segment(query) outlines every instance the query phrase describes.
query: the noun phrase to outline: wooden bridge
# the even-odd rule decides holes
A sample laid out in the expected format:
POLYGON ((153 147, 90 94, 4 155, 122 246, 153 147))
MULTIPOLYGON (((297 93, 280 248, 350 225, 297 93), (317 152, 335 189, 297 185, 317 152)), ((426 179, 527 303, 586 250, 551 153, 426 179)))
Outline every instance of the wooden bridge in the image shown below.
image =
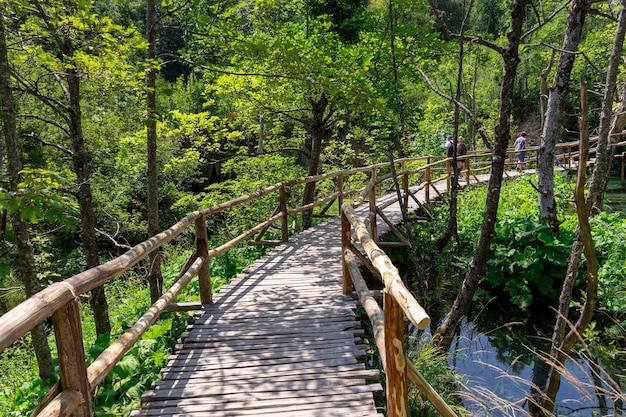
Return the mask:
MULTIPOLYGON (((386 404, 388 417, 407 415, 407 380, 411 380, 443 416, 455 415, 425 381, 407 358, 404 349, 404 316, 420 329, 427 327, 430 319, 399 278, 397 270, 379 247, 378 236, 388 231, 397 235, 401 246, 409 244, 395 226, 406 216, 417 211, 424 218, 431 216, 423 205, 433 197, 444 198, 445 187, 450 185, 449 160, 439 157, 407 158, 395 162, 287 181, 219 205, 192 213, 158 235, 138 245, 116 259, 52 285, 0 317, 0 351, 14 343, 36 325, 51 317, 54 324, 61 376, 33 416, 92 416, 91 393, 166 308, 198 309, 199 317, 183 338, 157 383, 142 398, 142 409, 134 412, 134 416, 289 416, 375 416, 382 412, 373 399, 383 393, 378 371, 365 368, 366 347, 360 323, 354 315, 358 303, 367 311, 386 376, 386 404), (87 367, 77 297, 117 277, 192 226, 196 229, 195 250, 175 282, 154 305, 125 333, 87 367), (254 201, 277 207, 268 211, 266 219, 218 248, 209 249, 205 219, 254 201), (210 291, 209 260, 248 240, 249 244, 278 245, 214 295, 210 291), (341 214, 296 236, 289 236, 289 226, 300 213, 314 209, 322 217, 333 211, 341 214), (316 183, 320 200, 305 206, 290 208, 288 196, 310 182, 316 183), (374 299, 359 270, 364 265, 384 283, 384 313, 374 299), (172 302, 195 275, 199 281, 199 303, 180 305, 172 302)), ((471 153, 465 157, 464 185, 477 182, 489 176, 490 154, 471 153)))
POLYGON ((341 226, 336 219, 316 227, 275 249, 255 263, 216 296, 213 304, 206 305, 200 317, 184 337, 183 344, 170 361, 161 381, 142 397, 142 411, 132 414, 136 416, 171 416, 200 414, 215 416, 247 415, 350 416, 372 416, 377 414, 372 393, 382 393, 378 370, 367 370, 363 362, 367 354, 360 323, 355 317, 356 301, 342 293, 341 226))

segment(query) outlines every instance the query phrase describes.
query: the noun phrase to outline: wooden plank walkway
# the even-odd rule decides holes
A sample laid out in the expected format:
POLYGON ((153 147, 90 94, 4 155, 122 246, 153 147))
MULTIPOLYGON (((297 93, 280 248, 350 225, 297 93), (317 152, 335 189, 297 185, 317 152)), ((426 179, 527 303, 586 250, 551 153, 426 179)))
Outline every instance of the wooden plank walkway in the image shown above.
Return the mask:
MULTIPOLYGON (((363 333, 355 316, 356 300, 342 294, 341 229, 339 218, 335 218, 295 236, 257 261, 214 296, 214 304, 208 305, 184 337, 183 342, 162 372, 162 379, 142 396, 142 410, 133 412, 132 416, 213 416, 276 416, 323 417, 382 416, 376 408, 373 395, 382 393, 378 370, 368 370, 362 362, 366 357, 363 333)), ((399 206, 395 202, 383 211, 394 224, 402 220, 399 206)), ((388 228, 379 221, 381 234, 388 228)), ((410 199, 411 211, 418 205, 410 199)), ((423 202, 423 191, 416 197, 423 202)))
POLYGON ((355 316, 356 301, 342 293, 340 225, 337 218, 296 236, 258 260, 216 295, 214 305, 208 305, 184 338, 183 344, 171 358, 161 380, 142 396, 142 410, 134 412, 135 416, 307 416, 378 416, 372 393, 382 393, 378 370, 367 370, 362 361, 367 356, 362 341, 363 332, 355 316))

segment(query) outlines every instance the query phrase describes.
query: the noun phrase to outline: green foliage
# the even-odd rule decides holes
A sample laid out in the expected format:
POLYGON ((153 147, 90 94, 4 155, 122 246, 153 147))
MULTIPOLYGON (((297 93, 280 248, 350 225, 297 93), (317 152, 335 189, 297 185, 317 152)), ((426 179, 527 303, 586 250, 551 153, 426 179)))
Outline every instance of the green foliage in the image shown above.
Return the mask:
MULTIPOLYGON (((436 392, 442 397, 445 402, 451 406, 457 415, 462 416, 468 415, 467 411, 460 405, 455 405, 457 402, 457 392, 461 381, 460 377, 448 363, 447 355, 429 345, 425 345, 419 349, 412 349, 408 350, 408 356, 422 376, 428 381, 436 392)), ((409 402, 410 416, 438 416, 439 414, 425 397, 421 394, 418 389, 411 384, 409 386, 409 402)))
POLYGON ((33 404, 40 402, 53 381, 45 382, 38 378, 35 358, 30 347, 30 335, 26 335, 21 342, 13 345, 0 353, 0 398, 0 414, 7 417, 20 417, 29 415, 33 408, 33 404))
POLYGON ((614 313, 622 314, 626 313, 626 219, 618 214, 602 213, 592 220, 593 239, 600 266, 598 273, 599 284, 598 289, 599 306, 614 313))
POLYGON ((560 283, 565 275, 567 263, 571 252, 571 241, 567 244, 556 238, 551 236, 549 228, 545 221, 537 215, 531 218, 513 217, 509 211, 507 217, 499 219, 496 229, 496 236, 492 244, 492 250, 485 278, 490 285, 504 290, 509 293, 512 302, 521 306, 526 307, 532 304, 535 294, 539 294, 551 300, 556 300, 560 291, 560 283))
MULTIPOLYGON (((114 368, 96 390, 93 396, 94 411, 97 416, 122 416, 129 415, 132 409, 138 409, 141 394, 157 379, 172 349, 192 319, 192 315, 173 313, 164 313, 158 322, 151 326, 141 339, 114 368)), ((3 351, 0 357, 0 415, 20 417, 29 415, 55 381, 42 381, 37 378, 37 368, 27 335, 23 343, 18 343, 3 351)), ((107 348, 113 340, 131 327, 134 323, 149 307, 149 293, 145 281, 134 273, 127 273, 126 275, 109 283, 106 287, 114 336, 104 335, 96 339, 92 316, 86 303, 80 306, 83 319, 83 328, 88 365, 107 348)), ((167 278, 167 272, 179 268, 186 260, 185 253, 164 262, 164 272, 167 278)))
MULTIPOLYGON (((491 251, 483 286, 488 288, 502 290, 508 293, 512 302, 521 306, 529 306, 537 295, 554 300, 560 292, 560 283, 564 277, 573 239, 573 231, 564 226, 558 239, 552 236, 546 223, 539 215, 535 192, 526 180, 504 182, 502 190, 497 221, 495 228, 496 235, 491 246, 491 251)), ((467 241, 470 247, 474 247, 483 215, 482 209, 486 196, 486 189, 480 189, 464 192, 459 205, 459 233, 462 241, 467 241)), ((557 197, 562 204, 563 198, 567 194, 566 184, 558 183, 562 192, 557 191, 557 197)))
MULTIPOLYGON (((127 415, 130 409, 138 409, 141 394, 149 388, 152 382, 159 378, 160 369, 166 365, 169 354, 189 320, 184 316, 173 316, 164 319, 151 326, 141 339, 122 359, 99 385, 94 394, 94 410, 96 416, 127 415)), ((98 339, 88 351, 88 361, 93 360, 111 344, 110 335, 104 335, 98 339)))
POLYGON ((0 209, 11 214, 20 211, 21 220, 36 223, 43 219, 50 224, 63 224, 73 229, 77 224, 78 206, 74 197, 63 191, 67 180, 55 172, 39 169, 26 169, 21 171, 24 180, 19 184, 16 192, 9 191, 0 187, 0 209))
MULTIPOLYGON (((287 179, 302 177, 305 173, 292 156, 283 156, 279 154, 264 154, 256 156, 239 156, 226 161, 222 166, 222 172, 234 178, 207 187, 204 192, 193 196, 187 196, 178 201, 172 208, 183 213, 195 210, 201 207, 209 207, 258 191, 287 179)), ((217 218, 218 224, 210 224, 209 231, 214 231, 227 226, 231 234, 236 235, 263 221, 267 220, 278 204, 277 193, 256 200, 253 204, 248 204, 244 207, 236 207, 225 214, 226 218, 217 218)), ((298 194, 289 194, 288 199, 288 205, 292 207, 296 206, 302 196, 298 194)))

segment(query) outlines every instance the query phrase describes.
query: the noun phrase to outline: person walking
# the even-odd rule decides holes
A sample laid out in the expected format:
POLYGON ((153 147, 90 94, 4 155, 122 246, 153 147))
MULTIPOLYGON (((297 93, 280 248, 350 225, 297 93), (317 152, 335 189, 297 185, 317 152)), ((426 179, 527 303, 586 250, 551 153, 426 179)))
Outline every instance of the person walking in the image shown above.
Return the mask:
POLYGON ((522 131, 519 136, 515 141, 514 146, 517 153, 517 170, 523 173, 527 143, 527 131, 522 131))
POLYGON ((460 135, 457 140, 457 168, 459 172, 463 171, 465 168, 465 161, 464 157, 467 153, 467 146, 464 144, 462 135, 461 137, 460 135))

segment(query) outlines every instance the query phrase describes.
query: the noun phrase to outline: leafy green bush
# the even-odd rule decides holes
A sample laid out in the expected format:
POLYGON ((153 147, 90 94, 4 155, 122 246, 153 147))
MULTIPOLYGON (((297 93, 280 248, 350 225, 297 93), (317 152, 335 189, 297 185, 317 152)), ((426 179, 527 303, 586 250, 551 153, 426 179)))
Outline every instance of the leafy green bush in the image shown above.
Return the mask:
MULTIPOLYGON (((531 305, 537 296, 553 300, 559 296, 578 222, 574 209, 570 202, 572 194, 571 186, 563 176, 555 177, 557 205, 560 209, 560 233, 558 238, 551 236, 549 228, 539 214, 535 190, 526 176, 503 184, 496 226, 486 273, 481 285, 483 294, 487 291, 503 291, 508 293, 512 302, 523 307, 531 305)), ((486 187, 464 190, 459 199, 458 227, 461 246, 457 254, 449 251, 438 253, 434 251, 434 243, 447 226, 448 206, 436 206, 430 209, 435 217, 434 222, 413 224, 413 231, 421 251, 422 260, 437 266, 439 273, 448 275, 439 278, 439 282, 450 282, 451 274, 465 267, 470 260, 480 229, 486 195, 486 187)), ((602 213, 591 220, 596 252, 600 260, 599 281, 599 307, 618 313, 626 313, 626 221, 618 214, 602 213)), ((585 266, 583 262, 578 283, 584 282, 585 266)))
MULTIPOLYGON (((130 410, 139 408, 141 395, 150 388, 151 383, 158 380, 160 370, 166 365, 169 353, 190 320, 190 316, 171 314, 169 318, 163 319, 149 328, 138 343, 131 349, 106 377, 93 394, 94 415, 99 416, 105 416, 128 415, 130 410)), ((111 342, 109 335, 103 335, 88 351, 88 360, 94 360, 111 342)))
POLYGON ((599 306, 612 312, 622 314, 626 313, 626 220, 618 214, 602 213, 593 219, 592 224, 593 239, 600 264, 598 274, 599 283, 598 290, 599 306))
MULTIPOLYGON (((517 305, 525 307, 531 305, 536 295, 554 300, 558 297, 562 281, 565 273, 574 235, 571 228, 563 226, 559 238, 553 237, 547 224, 539 214, 535 190, 525 178, 514 181, 507 181, 503 184, 495 231, 495 236, 491 246, 491 253, 482 287, 488 290, 502 290, 508 293, 512 302, 517 305)), ((459 219, 459 230, 478 236, 486 192, 483 187, 474 191, 464 192, 460 200, 459 219), (475 193, 483 197, 482 204, 478 204, 475 197, 466 195, 475 193)), ((560 201, 559 207, 563 207, 564 197, 568 195, 567 185, 557 181, 557 197, 560 201)))
POLYGON ((524 307, 531 305, 536 294, 555 300, 560 292, 560 283, 564 278, 571 249, 571 236, 564 236, 566 243, 552 236, 548 224, 537 214, 536 216, 523 218, 509 216, 498 220, 496 230, 497 234, 492 244, 491 256, 488 265, 485 279, 491 286, 501 288, 510 294, 511 302, 524 307))

